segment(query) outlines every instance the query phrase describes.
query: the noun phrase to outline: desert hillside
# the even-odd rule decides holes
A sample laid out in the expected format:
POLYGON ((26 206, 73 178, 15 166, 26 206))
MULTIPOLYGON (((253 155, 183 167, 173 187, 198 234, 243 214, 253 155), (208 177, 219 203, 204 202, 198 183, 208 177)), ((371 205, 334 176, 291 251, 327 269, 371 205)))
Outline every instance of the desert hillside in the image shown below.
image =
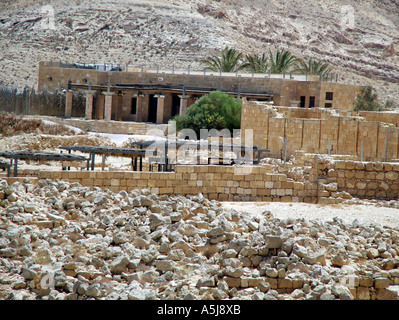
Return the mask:
POLYGON ((221 49, 226 45, 232 46, 246 53, 259 53, 286 48, 302 58, 316 58, 330 63, 342 82, 357 84, 371 84, 376 88, 382 101, 389 99, 398 100, 399 84, 399 0, 348 1, 342 0, 325 0, 314 2, 299 0, 241 0, 237 1, 185 0, 162 1, 124 0, 101 0, 97 1, 77 0, 70 1, 62 0, 37 1, 27 0, 7 0, 0 3, 0 83, 19 87, 36 85, 39 60, 57 60, 88 63, 99 62, 127 64, 154 68, 158 65, 168 67, 201 69, 200 59, 221 49))

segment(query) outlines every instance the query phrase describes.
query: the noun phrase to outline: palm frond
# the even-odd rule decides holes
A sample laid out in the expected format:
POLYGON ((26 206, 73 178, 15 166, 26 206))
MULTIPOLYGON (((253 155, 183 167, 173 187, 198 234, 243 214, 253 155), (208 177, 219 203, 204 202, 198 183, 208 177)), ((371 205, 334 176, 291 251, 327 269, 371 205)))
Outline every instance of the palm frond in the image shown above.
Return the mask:
POLYGON ((247 67, 251 72, 258 73, 267 73, 269 65, 267 56, 263 53, 261 56, 257 55, 246 55, 246 59, 247 67))
POLYGON ((242 61, 243 54, 239 52, 233 48, 225 47, 222 51, 220 56, 213 55, 201 61, 206 67, 213 71, 218 72, 234 72, 239 71, 247 67, 246 63, 242 61))
POLYGON ((293 55, 290 51, 286 50, 277 50, 276 54, 274 56, 271 50, 269 48, 270 69, 271 73, 282 73, 289 70, 290 68, 294 67, 298 64, 300 60, 293 55))
POLYGON ((306 61, 301 60, 296 70, 294 70, 304 74, 325 76, 332 71, 332 68, 328 65, 330 64, 321 61, 317 61, 310 59, 306 61))

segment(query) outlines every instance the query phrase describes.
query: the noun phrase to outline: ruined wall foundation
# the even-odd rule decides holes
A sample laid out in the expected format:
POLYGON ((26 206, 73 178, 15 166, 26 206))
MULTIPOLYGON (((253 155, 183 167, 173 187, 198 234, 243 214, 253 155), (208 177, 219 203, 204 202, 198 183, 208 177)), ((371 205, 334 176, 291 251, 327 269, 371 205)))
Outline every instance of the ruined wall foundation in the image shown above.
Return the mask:
MULTIPOLYGON (((393 124, 377 121, 368 121, 362 117, 336 115, 332 110, 274 107, 257 102, 248 102, 243 99, 241 132, 244 138, 246 129, 253 129, 254 144, 271 150, 270 156, 282 159, 285 148, 284 138, 287 137, 287 154, 289 158, 297 149, 310 153, 326 154, 330 149, 330 154, 335 155, 339 154, 356 156, 359 161, 363 154, 363 161, 389 161, 399 158, 398 150, 399 142, 399 128, 393 124)), ((378 119, 374 114, 368 117, 378 119)))

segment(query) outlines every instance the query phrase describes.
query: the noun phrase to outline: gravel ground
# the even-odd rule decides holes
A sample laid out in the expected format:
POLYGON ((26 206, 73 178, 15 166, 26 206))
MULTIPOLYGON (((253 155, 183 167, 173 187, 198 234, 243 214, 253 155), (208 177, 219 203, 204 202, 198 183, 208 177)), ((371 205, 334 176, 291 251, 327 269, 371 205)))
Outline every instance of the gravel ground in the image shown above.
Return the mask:
POLYGON ((351 223, 356 219, 361 223, 376 223, 385 226, 394 227, 399 227, 399 209, 386 207, 379 207, 373 204, 358 204, 324 205, 300 203, 254 202, 223 202, 223 207, 228 208, 233 208, 240 212, 245 212, 252 215, 259 215, 263 212, 269 210, 273 216, 280 219, 290 218, 303 218, 309 220, 317 220, 324 221, 333 219, 335 217, 339 217, 346 223, 351 223))

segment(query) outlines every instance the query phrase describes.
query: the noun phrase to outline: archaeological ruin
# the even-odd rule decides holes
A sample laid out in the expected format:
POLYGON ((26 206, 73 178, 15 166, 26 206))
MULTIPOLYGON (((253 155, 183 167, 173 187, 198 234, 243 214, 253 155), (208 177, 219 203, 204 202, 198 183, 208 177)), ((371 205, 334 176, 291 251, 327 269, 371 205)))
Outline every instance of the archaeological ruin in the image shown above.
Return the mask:
MULTIPOLYGON (((328 210, 347 205, 365 205, 399 209, 399 113, 352 112, 352 103, 360 87, 338 83, 337 79, 292 75, 215 74, 208 71, 170 71, 99 67, 48 62, 40 62, 38 90, 65 91, 64 114, 51 117, 51 110, 44 110, 41 119, 99 134, 139 136, 150 140, 130 141, 122 147, 101 144, 100 136, 81 135, 78 140, 63 140, 41 135, 29 136, 33 143, 15 139, 22 146, 51 149, 52 153, 22 151, 4 142, 1 155, 12 162, 1 161, 0 189, 0 299, 17 300, 311 300, 399 300, 399 232, 397 226, 384 225, 356 218, 349 223, 338 217, 328 219, 314 215, 309 220, 300 216, 280 218, 262 206, 259 213, 225 207, 227 203, 310 204, 328 210), (240 135, 227 138, 228 144, 237 147, 235 155, 211 154, 197 141, 171 139, 170 121, 176 114, 182 114, 201 96, 215 90, 223 91, 242 100, 240 135), (170 162, 172 146, 190 144, 195 145, 182 153, 183 161, 170 162), (82 91, 86 101, 85 111, 74 109, 73 95, 82 91), (156 142, 163 151, 148 156, 146 149, 156 142), (113 157, 128 158, 132 165, 120 162, 112 165, 107 160, 113 157), (250 162, 236 161, 249 146, 250 162), (46 163, 36 163, 41 157, 46 163)), ((225 137, 217 136, 206 141, 219 147, 226 144, 225 137)), ((286 210, 297 214, 292 206, 286 210)))

